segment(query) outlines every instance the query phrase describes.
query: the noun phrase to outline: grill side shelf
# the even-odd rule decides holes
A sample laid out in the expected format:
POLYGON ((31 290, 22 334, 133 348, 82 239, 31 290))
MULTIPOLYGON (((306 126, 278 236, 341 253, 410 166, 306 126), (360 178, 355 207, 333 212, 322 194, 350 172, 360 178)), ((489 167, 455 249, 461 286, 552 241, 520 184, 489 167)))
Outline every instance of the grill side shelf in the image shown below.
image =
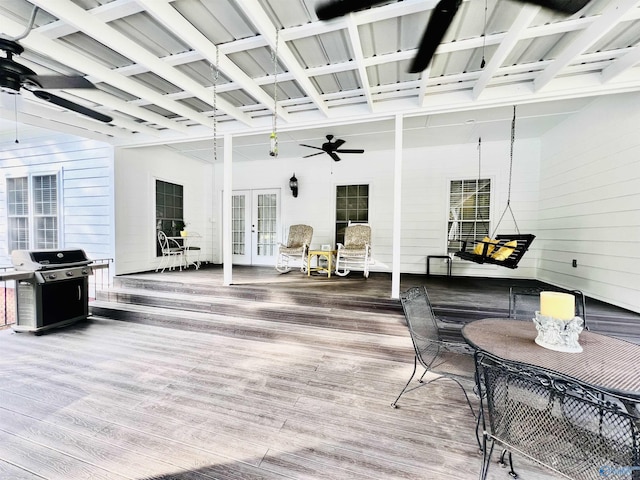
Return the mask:
POLYGON ((35 275, 33 271, 9 271, 0 273, 0 281, 21 280, 32 279, 35 275))

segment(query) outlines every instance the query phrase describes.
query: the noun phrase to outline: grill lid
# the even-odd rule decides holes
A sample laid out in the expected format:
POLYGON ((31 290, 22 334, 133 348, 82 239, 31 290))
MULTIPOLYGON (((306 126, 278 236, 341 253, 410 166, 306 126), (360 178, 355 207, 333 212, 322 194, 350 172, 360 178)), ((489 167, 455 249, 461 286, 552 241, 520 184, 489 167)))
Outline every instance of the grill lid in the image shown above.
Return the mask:
POLYGON ((14 250, 11 255, 12 263, 16 270, 22 270, 33 271, 58 268, 73 267, 88 265, 91 261, 82 249, 71 249, 67 250, 14 250))

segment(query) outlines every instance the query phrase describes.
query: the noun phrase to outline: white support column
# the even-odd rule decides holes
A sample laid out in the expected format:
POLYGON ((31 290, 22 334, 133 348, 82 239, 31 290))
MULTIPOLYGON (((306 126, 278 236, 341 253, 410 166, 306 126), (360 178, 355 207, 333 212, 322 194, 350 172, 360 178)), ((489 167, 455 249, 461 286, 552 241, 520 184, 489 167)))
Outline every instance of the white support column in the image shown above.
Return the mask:
POLYGON ((228 286, 232 284, 232 263, 233 259, 232 248, 232 151, 232 136, 228 134, 224 136, 223 183, 223 209, 222 236, 223 258, 223 285, 228 286))
POLYGON ((400 295, 400 278, 401 274, 400 270, 401 234, 401 205, 402 165, 403 143, 403 119, 402 115, 396 115, 395 120, 395 144, 394 167, 394 185, 393 208, 392 248, 392 287, 391 298, 395 299, 399 299, 400 295))

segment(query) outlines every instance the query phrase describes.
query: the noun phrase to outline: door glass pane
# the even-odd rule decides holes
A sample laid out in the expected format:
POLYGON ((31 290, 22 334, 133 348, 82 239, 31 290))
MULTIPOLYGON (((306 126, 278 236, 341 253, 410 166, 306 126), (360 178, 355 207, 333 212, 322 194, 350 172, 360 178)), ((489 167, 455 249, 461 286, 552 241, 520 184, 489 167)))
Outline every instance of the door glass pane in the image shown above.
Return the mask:
POLYGON ((233 254, 240 255, 244 255, 246 250, 245 237, 245 195, 234 195, 232 198, 232 248, 233 254))
POLYGON ((275 253, 276 241, 277 207, 276 202, 277 198, 277 194, 258 194, 257 217, 257 256, 273 256, 275 253))

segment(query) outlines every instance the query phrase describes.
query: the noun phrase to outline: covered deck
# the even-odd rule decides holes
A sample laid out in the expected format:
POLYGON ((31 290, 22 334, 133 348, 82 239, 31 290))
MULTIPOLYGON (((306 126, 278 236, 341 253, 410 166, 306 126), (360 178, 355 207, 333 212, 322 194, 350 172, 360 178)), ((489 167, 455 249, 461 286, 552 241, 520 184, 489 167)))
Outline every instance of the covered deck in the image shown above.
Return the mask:
MULTIPOLYGON (((476 425, 456 384, 445 380, 404 395, 396 411, 389 406, 406 381, 413 366, 413 350, 398 301, 389 299, 390 276, 372 273, 368 280, 357 274, 342 278, 308 277, 297 272, 281 275, 271 269, 234 267, 235 285, 223 287, 221 268, 119 276, 114 287, 93 302, 94 316, 86 321, 38 335, 0 331, 2 378, 0 385, 0 477, 26 479, 227 479, 326 478, 443 479, 477 478, 482 465, 475 434, 476 425)), ((489 284, 483 280, 410 275, 402 278, 402 290, 419 283, 426 285, 440 316, 465 320, 507 311, 509 281, 489 284)), ((514 458, 520 478, 541 480, 559 478, 522 457, 514 458)), ((596 318, 615 318, 637 323, 638 316, 589 301, 588 312, 596 318)), ((494 466, 488 479, 508 479, 507 471, 494 466)), ((469 372, 469 392, 473 387, 473 372, 469 372)))

